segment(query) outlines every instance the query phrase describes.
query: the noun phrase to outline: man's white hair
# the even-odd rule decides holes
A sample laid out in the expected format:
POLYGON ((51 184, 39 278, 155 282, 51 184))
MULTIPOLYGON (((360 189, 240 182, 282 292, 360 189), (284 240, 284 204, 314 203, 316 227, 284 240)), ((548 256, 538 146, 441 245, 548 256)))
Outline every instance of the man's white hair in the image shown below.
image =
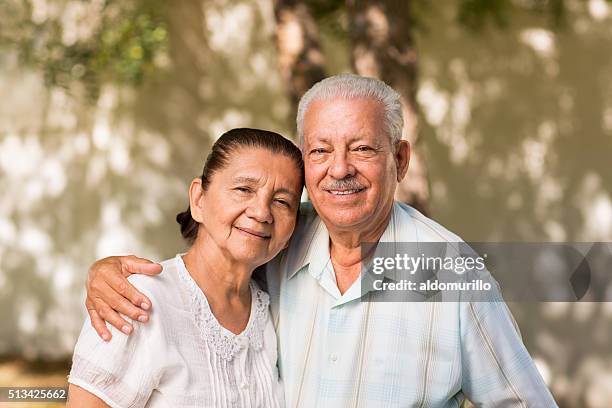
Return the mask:
POLYGON ((345 99, 370 98, 380 102, 384 111, 384 124, 392 144, 399 142, 402 136, 403 123, 403 115, 400 95, 387 84, 377 79, 351 74, 340 74, 323 79, 311 87, 302 97, 299 102, 296 121, 300 149, 303 148, 304 139, 303 128, 304 117, 309 106, 313 101, 340 98, 345 99))

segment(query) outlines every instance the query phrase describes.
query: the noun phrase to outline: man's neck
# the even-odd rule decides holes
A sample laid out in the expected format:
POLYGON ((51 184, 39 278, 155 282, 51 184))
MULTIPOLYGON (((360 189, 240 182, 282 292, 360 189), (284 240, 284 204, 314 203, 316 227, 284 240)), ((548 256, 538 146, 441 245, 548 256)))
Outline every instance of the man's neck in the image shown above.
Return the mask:
POLYGON ((362 250, 362 243, 375 242, 379 241, 390 222, 393 206, 391 206, 386 215, 370 228, 347 230, 340 230, 328 227, 330 239, 330 255, 336 278, 338 288, 341 294, 345 293, 359 277, 361 272, 361 262, 363 257, 362 250))

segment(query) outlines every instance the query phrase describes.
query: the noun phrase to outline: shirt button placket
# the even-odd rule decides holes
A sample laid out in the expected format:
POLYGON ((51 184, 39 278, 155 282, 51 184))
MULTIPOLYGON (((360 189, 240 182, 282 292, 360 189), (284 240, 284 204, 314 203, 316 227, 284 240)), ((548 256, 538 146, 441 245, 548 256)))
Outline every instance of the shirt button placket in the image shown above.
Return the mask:
POLYGON ((246 366, 247 362, 246 362, 248 351, 248 338, 242 336, 237 339, 240 350, 237 356, 240 362, 240 366, 238 369, 239 375, 238 380, 238 391, 243 394, 246 394, 246 400, 250 399, 248 395, 249 387, 250 385, 247 378, 244 370, 246 366))
POLYGON ((339 353, 341 349, 341 345, 336 343, 337 338, 336 334, 339 318, 342 313, 341 308, 341 307, 332 308, 330 312, 330 319, 327 332, 327 345, 329 352, 328 356, 330 364, 336 365, 339 359, 339 353))

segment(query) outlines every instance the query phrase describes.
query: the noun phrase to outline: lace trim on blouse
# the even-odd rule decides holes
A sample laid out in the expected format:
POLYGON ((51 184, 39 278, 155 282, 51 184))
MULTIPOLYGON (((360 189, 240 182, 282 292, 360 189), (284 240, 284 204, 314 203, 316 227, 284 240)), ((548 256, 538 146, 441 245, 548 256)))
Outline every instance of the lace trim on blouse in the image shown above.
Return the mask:
POLYGON ((255 350, 261 350, 263 346, 263 341, 269 303, 269 295, 258 287, 252 280, 249 284, 252 296, 251 310, 247 326, 243 332, 237 335, 223 327, 218 321, 212 312, 209 304, 204 294, 188 272, 181 257, 176 261, 180 263, 178 268, 181 279, 186 285, 189 293, 190 305, 196 325, 203 337, 215 352, 224 360, 231 361, 244 345, 243 338, 247 339, 250 346, 255 350))

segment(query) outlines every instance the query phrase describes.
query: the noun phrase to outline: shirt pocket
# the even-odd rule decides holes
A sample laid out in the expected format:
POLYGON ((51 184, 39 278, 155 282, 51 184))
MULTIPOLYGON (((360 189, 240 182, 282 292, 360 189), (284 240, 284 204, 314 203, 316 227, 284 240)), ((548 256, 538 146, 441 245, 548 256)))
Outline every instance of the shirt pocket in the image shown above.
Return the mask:
POLYGON ((407 402, 417 403, 425 398, 426 406, 441 406, 460 390, 461 384, 460 357, 458 350, 441 350, 439 344, 434 342, 429 346, 429 350, 426 345, 423 350, 408 347, 402 348, 388 344, 386 348, 378 347, 370 351, 364 369, 364 384, 366 389, 377 390, 385 390, 389 393, 392 400, 401 401, 401 406, 405 406, 407 402))

